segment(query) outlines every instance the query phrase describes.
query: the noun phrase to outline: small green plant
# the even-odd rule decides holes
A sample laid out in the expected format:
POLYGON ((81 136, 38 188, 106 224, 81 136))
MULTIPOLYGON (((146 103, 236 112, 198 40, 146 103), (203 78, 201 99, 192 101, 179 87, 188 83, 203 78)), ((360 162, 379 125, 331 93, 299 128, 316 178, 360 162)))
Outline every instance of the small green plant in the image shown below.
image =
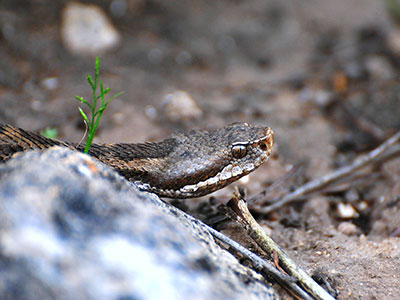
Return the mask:
POLYGON ((94 80, 89 74, 87 77, 87 79, 93 91, 93 103, 91 104, 81 96, 75 96, 78 101, 87 105, 91 111, 91 118, 90 120, 81 107, 78 108, 88 128, 88 134, 84 151, 86 153, 88 153, 94 138, 97 129, 102 116, 110 101, 124 93, 122 91, 115 94, 106 101, 105 96, 112 90, 109 88, 104 89, 103 81, 99 78, 100 64, 100 59, 98 56, 96 59, 94 80), (100 98, 101 100, 101 104, 99 109, 97 109, 97 103, 100 98), (96 94, 99 87, 99 95, 96 94))
POLYGON ((45 130, 40 132, 41 135, 46 137, 48 138, 55 139, 57 136, 58 132, 57 128, 53 128, 47 127, 46 128, 45 130))

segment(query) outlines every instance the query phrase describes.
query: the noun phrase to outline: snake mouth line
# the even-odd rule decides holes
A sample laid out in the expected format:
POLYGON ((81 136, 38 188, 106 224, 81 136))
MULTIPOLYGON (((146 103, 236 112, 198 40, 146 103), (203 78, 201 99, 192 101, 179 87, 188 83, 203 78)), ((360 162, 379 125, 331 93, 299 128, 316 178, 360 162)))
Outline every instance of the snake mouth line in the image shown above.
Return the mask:
POLYGON ((174 198, 180 197, 181 198, 195 197, 199 197, 209 193, 225 186, 239 178, 248 174, 251 172, 264 162, 268 158, 268 154, 264 157, 260 157, 253 161, 246 164, 242 167, 237 165, 230 165, 226 166, 223 170, 216 175, 205 180, 197 183, 184 186, 177 190, 161 190, 157 188, 152 187, 148 184, 144 184, 141 182, 135 182, 141 189, 156 193, 162 196, 174 198))
POLYGON ((184 186, 174 193, 180 193, 184 196, 186 194, 192 195, 197 193, 201 194, 202 190, 215 190, 226 185, 235 180, 250 173, 264 162, 268 157, 268 155, 259 157, 251 162, 246 163, 243 167, 236 165, 229 165, 225 167, 222 171, 215 176, 207 179, 208 180, 197 182, 199 183, 184 186))

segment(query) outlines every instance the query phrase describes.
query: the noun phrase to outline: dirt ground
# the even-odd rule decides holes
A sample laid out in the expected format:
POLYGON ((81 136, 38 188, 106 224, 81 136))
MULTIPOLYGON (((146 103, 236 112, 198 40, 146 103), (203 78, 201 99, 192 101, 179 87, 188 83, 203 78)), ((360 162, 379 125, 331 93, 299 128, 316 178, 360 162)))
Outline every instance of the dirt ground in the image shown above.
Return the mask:
MULTIPOLYGON (((278 244, 306 271, 326 277, 338 294, 337 299, 397 299, 400 294, 400 158, 395 156, 363 171, 354 177, 265 216, 261 211, 270 199, 282 195, 306 182, 352 162, 355 157, 376 147, 400 128, 400 88, 398 81, 400 74, 400 28, 386 10, 382 1, 365 0, 251 1, 177 1, 117 1, 82 1, 99 5, 110 18, 121 36, 121 44, 101 56, 102 81, 116 92, 123 90, 124 94, 110 104, 101 123, 96 142, 136 142, 159 139, 178 129, 216 127, 240 121, 271 126, 275 130, 276 144, 271 160, 239 184, 246 189, 248 200, 272 185, 268 194, 251 204, 252 211, 278 244), (169 108, 167 100, 178 90, 184 91, 198 105, 187 108, 192 117, 169 108), (113 4, 127 4, 124 11, 112 9, 113 4)), ((0 121, 34 131, 39 131, 49 127, 58 129, 58 138, 79 142, 84 129, 74 96, 91 97, 85 75, 93 73, 95 57, 70 53, 61 39, 62 12, 69 1, 52 1, 52 6, 42 0, 2 0, 0 7, 0 121)), ((225 203, 233 193, 230 187, 215 193, 211 198, 218 203, 225 203)), ((204 200, 190 200, 190 206, 198 208, 204 200)))

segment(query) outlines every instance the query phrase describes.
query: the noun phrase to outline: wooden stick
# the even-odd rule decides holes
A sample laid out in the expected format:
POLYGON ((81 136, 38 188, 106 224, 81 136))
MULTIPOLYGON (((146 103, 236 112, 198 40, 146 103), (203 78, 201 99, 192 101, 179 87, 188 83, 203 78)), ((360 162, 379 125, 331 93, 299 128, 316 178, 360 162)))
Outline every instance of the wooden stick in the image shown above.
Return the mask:
POLYGON ((272 264, 257 255, 244 247, 242 245, 216 230, 205 224, 199 220, 175 207, 168 203, 164 202, 162 203, 169 208, 168 210, 172 211, 180 218, 187 219, 196 224, 204 228, 215 238, 219 240, 225 244, 230 247, 231 251, 238 253, 242 255, 252 263, 257 272, 263 271, 264 272, 279 282, 282 287, 287 288, 292 291, 298 296, 302 299, 309 300, 313 300, 313 298, 306 293, 303 289, 296 284, 296 279, 281 272, 275 269, 272 264))
POLYGON ((368 165, 378 160, 388 149, 400 141, 400 131, 394 135, 378 147, 373 150, 367 154, 361 156, 354 160, 354 162, 350 165, 342 167, 335 171, 324 176, 311 181, 298 188, 294 191, 285 195, 284 197, 277 202, 271 205, 264 207, 258 209, 257 211, 260 213, 266 214, 281 207, 286 204, 293 202, 305 195, 320 189, 338 180, 351 174, 355 171, 368 165))
POLYGON ((323 300, 333 300, 334 298, 311 278, 307 273, 297 266, 281 248, 269 237, 253 217, 248 209, 245 201, 241 197, 237 191, 233 200, 234 204, 234 208, 233 208, 241 220, 241 223, 245 228, 250 236, 266 253, 272 257, 277 254, 280 264, 289 274, 297 279, 302 288, 316 299, 323 300))

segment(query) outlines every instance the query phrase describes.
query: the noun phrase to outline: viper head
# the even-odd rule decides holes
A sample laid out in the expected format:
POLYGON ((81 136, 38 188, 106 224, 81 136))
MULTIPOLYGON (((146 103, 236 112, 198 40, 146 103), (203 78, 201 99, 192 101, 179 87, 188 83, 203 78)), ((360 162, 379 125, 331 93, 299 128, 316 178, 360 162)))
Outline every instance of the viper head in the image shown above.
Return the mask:
POLYGON ((159 169, 149 181, 147 189, 161 196, 175 198, 186 198, 202 196, 224 187, 239 178, 248 174, 257 168, 269 158, 274 144, 274 134, 272 128, 256 126, 245 123, 235 123, 223 128, 211 131, 190 131, 174 134, 170 138, 175 139, 176 145, 166 158, 160 159, 159 169))

